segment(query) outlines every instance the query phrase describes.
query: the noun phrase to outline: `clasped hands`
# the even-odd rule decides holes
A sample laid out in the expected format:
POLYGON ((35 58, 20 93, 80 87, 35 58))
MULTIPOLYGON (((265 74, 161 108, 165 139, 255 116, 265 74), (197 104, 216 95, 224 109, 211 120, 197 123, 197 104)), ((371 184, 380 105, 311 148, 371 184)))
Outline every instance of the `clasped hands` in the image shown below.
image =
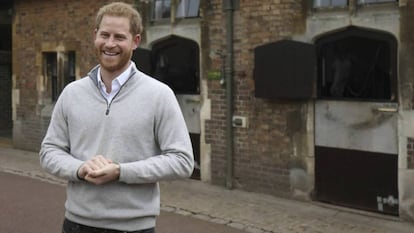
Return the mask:
POLYGON ((101 155, 97 155, 88 160, 81 165, 77 172, 78 177, 88 182, 99 185, 114 181, 119 179, 120 171, 120 165, 116 163, 109 159, 108 159, 101 155))

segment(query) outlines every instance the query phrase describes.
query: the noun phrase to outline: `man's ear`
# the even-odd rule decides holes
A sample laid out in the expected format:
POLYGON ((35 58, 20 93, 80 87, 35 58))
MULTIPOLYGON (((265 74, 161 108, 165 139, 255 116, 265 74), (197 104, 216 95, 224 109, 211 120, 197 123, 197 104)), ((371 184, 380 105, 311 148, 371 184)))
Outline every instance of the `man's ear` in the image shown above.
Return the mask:
POLYGON ((93 37, 95 41, 96 40, 98 29, 96 28, 93 33, 93 37))
POLYGON ((138 34, 134 36, 133 41, 134 45, 133 49, 136 50, 134 49, 138 48, 139 45, 141 40, 141 36, 142 35, 138 34))

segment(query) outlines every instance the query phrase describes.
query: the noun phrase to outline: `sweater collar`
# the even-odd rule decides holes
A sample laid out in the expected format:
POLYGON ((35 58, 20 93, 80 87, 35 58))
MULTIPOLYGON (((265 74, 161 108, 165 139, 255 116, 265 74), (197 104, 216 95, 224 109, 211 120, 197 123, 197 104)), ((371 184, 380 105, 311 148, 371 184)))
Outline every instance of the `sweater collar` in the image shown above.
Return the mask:
MULTIPOLYGON (((89 78, 93 81, 96 86, 98 86, 98 77, 100 66, 99 64, 92 69, 91 70, 88 74, 89 78)), ((138 70, 134 62, 132 60, 130 67, 129 65, 130 73, 128 78, 133 78, 134 76, 138 71, 138 70)))

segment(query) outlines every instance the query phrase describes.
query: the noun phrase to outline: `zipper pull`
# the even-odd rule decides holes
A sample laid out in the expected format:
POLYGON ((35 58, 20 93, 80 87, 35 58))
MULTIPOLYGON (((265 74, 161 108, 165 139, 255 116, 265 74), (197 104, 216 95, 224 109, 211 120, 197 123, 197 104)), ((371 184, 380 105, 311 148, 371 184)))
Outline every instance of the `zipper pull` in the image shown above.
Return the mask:
POLYGON ((111 109, 107 108, 105 115, 108 115, 110 110, 111 109))

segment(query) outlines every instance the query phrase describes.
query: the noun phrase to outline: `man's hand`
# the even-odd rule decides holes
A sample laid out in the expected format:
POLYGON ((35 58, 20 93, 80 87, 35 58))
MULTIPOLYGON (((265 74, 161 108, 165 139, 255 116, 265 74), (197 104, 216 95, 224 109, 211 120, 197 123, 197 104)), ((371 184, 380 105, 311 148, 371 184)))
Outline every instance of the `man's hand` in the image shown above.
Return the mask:
POLYGON ((101 155, 97 155, 87 161, 79 168, 78 173, 78 177, 92 183, 97 184, 102 184, 107 183, 111 181, 117 180, 119 178, 120 170, 120 166, 114 163, 110 160, 101 155))
POLYGON ((99 169, 90 172, 85 176, 85 180, 91 183, 99 185, 100 184, 104 184, 109 182, 114 181, 119 179, 120 172, 120 168, 119 164, 114 163, 110 163, 99 169))

